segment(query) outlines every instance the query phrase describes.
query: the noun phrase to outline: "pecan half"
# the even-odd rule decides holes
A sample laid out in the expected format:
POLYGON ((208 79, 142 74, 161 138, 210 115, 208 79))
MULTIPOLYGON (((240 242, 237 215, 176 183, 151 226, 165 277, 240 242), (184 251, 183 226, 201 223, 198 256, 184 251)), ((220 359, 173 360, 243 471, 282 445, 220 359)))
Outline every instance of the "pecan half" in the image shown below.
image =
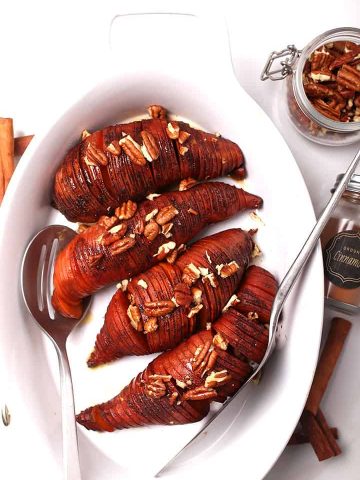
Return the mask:
POLYGON ((86 155, 87 157, 90 161, 99 166, 105 166, 108 164, 108 160, 104 152, 91 143, 90 142, 87 144, 86 155))
POLYGON ((169 222, 179 213, 177 209, 172 205, 168 205, 168 206, 161 208, 155 218, 156 222, 161 226, 166 224, 169 222))
POLYGON ((343 65, 341 69, 338 72, 337 77, 338 85, 344 88, 350 89, 356 91, 360 91, 360 71, 353 67, 349 65, 343 65))
POLYGON ((180 145, 178 149, 180 155, 184 156, 188 151, 189 150, 188 147, 183 147, 185 146, 180 145))
POLYGON ((150 241, 152 241, 156 238, 160 231, 160 228, 158 224, 153 220, 151 220, 144 228, 144 234, 146 238, 150 241))
POLYGON ((124 136, 119 142, 125 153, 129 158, 135 165, 143 166, 146 165, 146 160, 142 152, 139 144, 129 135, 124 136))
POLYGON ((141 148, 142 152, 147 160, 151 162, 151 161, 155 160, 159 157, 160 153, 160 152, 154 137, 150 132, 145 131, 141 131, 141 133, 140 134, 143 140, 143 145, 141 148))
POLYGON ((113 256, 124 253, 135 245, 135 239, 131 237, 125 237, 111 244, 110 249, 110 254, 113 256))
POLYGON ((137 210, 137 204, 131 200, 127 200, 129 201, 123 203, 120 207, 116 208, 115 213, 116 217, 120 220, 128 220, 133 217, 137 210))
POLYGON ((161 119, 165 119, 167 115, 167 112, 165 108, 159 105, 150 105, 148 108, 148 112, 150 116, 150 117, 155 119, 157 118, 161 119))
POLYGON ((175 307, 174 303, 170 300, 164 300, 160 301, 146 302, 144 305, 144 313, 149 317, 157 317, 164 316, 172 312, 175 308, 175 307))
POLYGON ((340 112, 328 105, 324 100, 320 99, 316 99, 312 102, 317 111, 326 117, 338 122, 340 118, 340 112))
POLYGON ((182 397, 183 400, 190 400, 194 401, 199 400, 206 400, 213 399, 217 396, 217 392, 212 388, 207 387, 203 386, 199 386, 185 392, 183 396, 182 397))
POLYGON ((197 305, 201 304, 202 296, 202 291, 200 288, 194 287, 192 289, 191 287, 191 292, 195 305, 197 305))
POLYGON ((174 140, 179 138, 180 128, 179 126, 176 122, 172 121, 170 121, 167 125, 166 132, 169 138, 174 140))
POLYGON ((174 296, 177 304, 181 306, 188 307, 192 303, 193 299, 193 297, 191 293, 190 288, 187 284, 186 284, 182 282, 178 284, 177 284, 174 289, 174 296))
POLYGON ((182 180, 179 185, 179 191, 184 191, 189 189, 198 184, 198 181, 192 178, 188 178, 183 180, 182 180))

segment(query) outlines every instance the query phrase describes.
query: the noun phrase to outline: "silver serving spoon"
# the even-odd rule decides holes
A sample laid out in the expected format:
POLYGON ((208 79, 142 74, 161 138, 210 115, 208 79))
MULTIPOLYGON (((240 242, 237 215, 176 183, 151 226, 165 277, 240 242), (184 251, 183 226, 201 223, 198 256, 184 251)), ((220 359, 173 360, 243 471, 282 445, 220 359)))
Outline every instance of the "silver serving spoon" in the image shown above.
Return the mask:
MULTIPOLYGON (((65 226, 56 225, 44 228, 30 242, 25 252, 21 270, 21 286, 24 299, 26 305, 38 325, 53 342, 58 356, 61 386, 62 422, 64 480, 81 480, 81 475, 79 462, 73 391, 69 362, 66 350, 66 341, 71 332, 80 320, 67 318, 54 311, 51 303, 53 268, 56 255, 77 233, 65 226)), ((90 296, 84 303, 84 317, 90 302, 90 296)))
MULTIPOLYGON (((352 161, 329 201, 299 253, 283 279, 274 300, 269 325, 269 337, 267 349, 261 362, 252 374, 236 393, 234 396, 228 399, 212 418, 210 418, 197 434, 154 476, 159 477, 177 458, 190 448, 199 437, 236 397, 243 389, 259 372, 264 366, 274 349, 279 325, 286 332, 286 323, 290 319, 284 318, 280 325, 279 319, 284 303, 312 252, 316 246, 321 234, 330 218, 333 211, 340 199, 360 160, 360 149, 352 161)), ((217 426, 221 428, 220 422, 217 422, 217 426)))

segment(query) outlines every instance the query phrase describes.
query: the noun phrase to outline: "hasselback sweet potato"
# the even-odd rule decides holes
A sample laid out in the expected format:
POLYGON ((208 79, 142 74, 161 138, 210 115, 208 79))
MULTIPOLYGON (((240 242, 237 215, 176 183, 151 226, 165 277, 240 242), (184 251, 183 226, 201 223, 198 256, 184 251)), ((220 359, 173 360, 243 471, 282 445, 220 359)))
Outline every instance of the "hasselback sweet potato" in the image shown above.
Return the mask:
POLYGON ((179 248, 194 237, 207 225, 224 220, 244 209, 258 207, 262 202, 261 198, 221 182, 212 182, 198 185, 189 190, 169 192, 138 204, 128 201, 119 206, 112 217, 103 216, 97 223, 78 235, 60 252, 55 262, 53 304, 55 309, 66 316, 78 318, 82 312, 82 299, 107 285, 117 281, 130 278, 157 263, 169 255, 174 256, 179 248))
MULTIPOLYGON (((232 306, 214 323, 212 329, 198 332, 172 350, 162 354, 149 364, 147 368, 129 383, 118 395, 108 402, 88 408, 77 415, 77 421, 88 429, 102 431, 109 431, 145 425, 157 424, 170 425, 197 422, 206 416, 212 401, 223 401, 236 392, 252 372, 254 358, 258 362, 265 353, 268 337, 264 309, 250 312, 241 311, 241 302, 237 302, 237 309, 232 306)), ((276 292, 276 282, 273 276, 260 267, 251 267, 249 274, 244 277, 240 292, 246 288, 246 283, 256 277, 257 284, 261 286, 261 277, 271 287, 269 291, 276 292)), ((253 294, 258 296, 258 303, 262 304, 263 291, 260 289, 253 294)), ((236 302, 235 296, 231 302, 236 302)))
POLYGON ((69 151, 55 176, 53 192, 53 203, 70 221, 94 222, 101 216, 113 211, 118 205, 130 199, 137 201, 146 195, 189 177, 200 180, 204 180, 225 175, 235 170, 244 172, 244 158, 241 150, 235 143, 212 134, 197 130, 182 122, 169 122, 165 119, 145 120, 111 126, 90 134, 69 151))
POLYGON ((227 302, 238 286, 250 259, 253 248, 252 235, 240 229, 231 229, 204 238, 195 243, 173 264, 162 262, 136 277, 128 284, 126 292, 119 290, 111 300, 105 318, 104 324, 96 340, 95 347, 88 361, 88 366, 93 367, 127 355, 142 355, 167 350, 174 347, 197 330, 207 328, 220 314, 227 302))

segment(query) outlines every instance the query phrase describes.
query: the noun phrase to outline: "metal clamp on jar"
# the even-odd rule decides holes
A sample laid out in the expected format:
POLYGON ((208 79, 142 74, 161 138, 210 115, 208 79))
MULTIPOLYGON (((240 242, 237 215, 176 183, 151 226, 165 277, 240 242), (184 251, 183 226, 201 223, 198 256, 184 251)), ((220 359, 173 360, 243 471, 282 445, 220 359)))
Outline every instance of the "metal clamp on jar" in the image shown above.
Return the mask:
POLYGON ((299 132, 307 138, 320 144, 338 146, 351 144, 360 140, 360 29, 352 28, 338 28, 326 32, 312 40, 303 50, 298 50, 294 45, 290 45, 285 49, 279 52, 272 52, 269 57, 261 76, 261 80, 270 79, 274 81, 285 79, 286 102, 288 115, 292 123, 299 132))

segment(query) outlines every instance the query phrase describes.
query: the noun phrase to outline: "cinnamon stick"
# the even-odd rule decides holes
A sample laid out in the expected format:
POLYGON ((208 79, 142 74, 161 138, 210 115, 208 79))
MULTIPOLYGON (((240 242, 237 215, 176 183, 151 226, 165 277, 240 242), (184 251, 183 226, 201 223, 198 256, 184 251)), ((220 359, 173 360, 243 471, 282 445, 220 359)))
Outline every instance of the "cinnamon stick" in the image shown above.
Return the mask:
POLYGON ((349 332, 352 325, 350 321, 340 318, 334 318, 331 323, 331 327, 318 363, 313 382, 305 407, 305 410, 315 415, 317 414, 321 400, 325 392, 336 365, 338 359, 343 348, 345 340, 349 332))
MULTIPOLYGON (((288 445, 297 445, 309 443, 310 441, 309 437, 306 435, 304 431, 295 431, 292 435, 289 440, 288 445)), ((331 426, 330 430, 334 438, 337 440, 339 437, 338 429, 331 426)))
POLYGON ((14 140, 14 154, 17 158, 18 157, 22 156, 32 139, 33 139, 34 135, 26 135, 28 136, 24 136, 16 137, 14 140))
POLYGON ((319 410, 316 416, 305 409, 301 417, 301 423, 306 436, 308 437, 313 448, 319 460, 322 461, 340 454, 341 450, 333 434, 330 429, 322 412, 319 410))
POLYGON ((0 118, 0 171, 1 169, 0 178, 0 203, 4 196, 6 189, 14 170, 14 145, 13 124, 13 120, 10 118, 0 118))

